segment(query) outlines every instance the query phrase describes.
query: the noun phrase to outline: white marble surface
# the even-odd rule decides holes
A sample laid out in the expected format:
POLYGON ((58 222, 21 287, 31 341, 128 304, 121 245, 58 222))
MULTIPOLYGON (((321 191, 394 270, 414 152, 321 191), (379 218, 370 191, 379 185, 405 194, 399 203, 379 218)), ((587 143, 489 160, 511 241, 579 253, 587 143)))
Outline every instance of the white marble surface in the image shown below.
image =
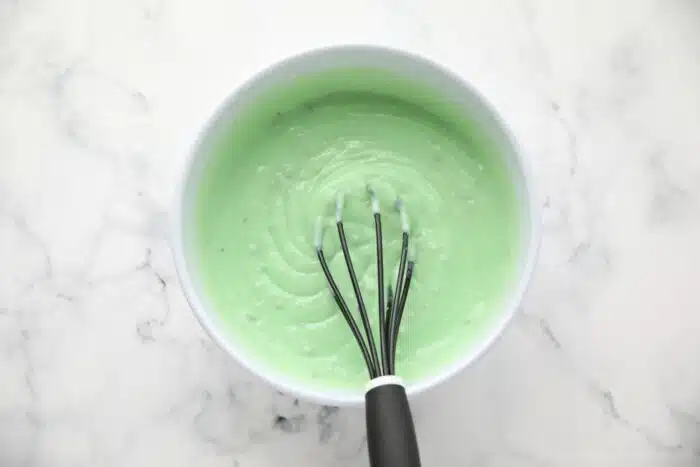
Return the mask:
POLYGON ((700 3, 696 0, 438 0, 361 0, 337 2, 309 0, 0 0, 0 463, 3 467, 198 466, 366 466, 362 411, 313 406, 275 392, 228 360, 203 334, 186 305, 175 276, 167 239, 168 208, 189 137, 218 101, 252 71, 284 55, 310 47, 350 41, 380 43, 412 49, 440 61, 466 76, 499 108, 534 161, 544 212, 544 242, 540 265, 524 311, 488 355, 455 380, 413 401, 425 466, 687 466, 700 464, 700 154, 700 3))

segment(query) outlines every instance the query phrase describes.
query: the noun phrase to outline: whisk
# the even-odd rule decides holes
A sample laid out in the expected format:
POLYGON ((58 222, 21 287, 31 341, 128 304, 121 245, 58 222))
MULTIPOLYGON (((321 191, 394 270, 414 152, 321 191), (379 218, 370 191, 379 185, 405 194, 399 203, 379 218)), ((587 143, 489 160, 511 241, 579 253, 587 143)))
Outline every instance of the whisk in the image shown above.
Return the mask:
POLYGON ((343 221, 344 198, 342 194, 337 196, 335 220, 341 247, 351 282, 364 332, 364 336, 340 291, 326 260, 323 249, 324 225, 322 218, 316 219, 315 242, 317 256, 333 297, 352 333, 363 356, 370 379, 365 395, 368 452, 371 467, 420 467, 419 453, 414 426, 405 388, 402 381, 395 372, 396 344, 415 265, 415 258, 409 254, 409 219, 403 200, 398 198, 395 204, 399 214, 402 230, 401 252, 395 286, 388 285, 384 296, 384 264, 380 204, 373 187, 367 186, 374 219, 376 241, 379 329, 379 354, 376 348, 373 332, 348 247, 343 221))

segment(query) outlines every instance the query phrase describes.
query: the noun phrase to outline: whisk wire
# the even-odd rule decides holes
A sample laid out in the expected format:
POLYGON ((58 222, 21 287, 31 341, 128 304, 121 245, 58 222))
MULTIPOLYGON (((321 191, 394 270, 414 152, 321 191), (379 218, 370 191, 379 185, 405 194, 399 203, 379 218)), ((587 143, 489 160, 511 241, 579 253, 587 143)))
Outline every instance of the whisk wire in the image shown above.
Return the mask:
POLYGON ((350 328, 361 351, 367 367, 371 379, 381 375, 374 365, 371 355, 360 330, 356 322, 335 281, 329 268, 322 249, 317 250, 317 255, 327 281, 331 289, 331 292, 336 303, 340 309, 342 314, 350 328))
POLYGON ((356 298, 361 320, 365 331, 372 361, 374 368, 381 372, 381 364, 378 357, 370 321, 367 312, 353 264, 349 250, 342 219, 343 200, 342 195, 338 197, 336 213, 336 223, 341 247, 356 298))
POLYGON ((399 212, 403 231, 401 252, 395 288, 388 284, 385 297, 384 290, 384 276, 382 227, 378 201, 373 190, 368 187, 372 204, 375 226, 377 265, 380 358, 377 352, 371 325, 350 254, 342 218, 344 200, 341 194, 336 201, 336 224, 341 247, 356 298, 364 334, 358 325, 340 291, 323 253, 323 226, 320 217, 317 222, 315 239, 317 255, 332 295, 344 318, 351 330, 365 361, 370 378, 395 374, 396 348, 400 326, 406 303, 415 263, 413 256, 407 261, 409 245, 408 218, 401 199, 397 200, 396 205, 399 212))
POLYGON ((401 296, 401 302, 397 310, 397 314, 393 318, 395 322, 392 332, 393 332, 390 336, 391 354, 395 363, 396 355, 396 348, 398 340, 398 334, 406 303, 410 285, 413 274, 413 270, 416 262, 410 259, 407 264, 405 278, 405 284, 404 284, 401 296))
POLYGON ((388 325, 387 336, 390 340, 389 349, 389 365, 388 374, 392 376, 395 372, 395 357, 394 352, 395 348, 394 335, 398 336, 397 321, 396 319, 399 313, 398 309, 400 305, 404 286, 404 279, 406 267, 406 263, 408 248, 408 243, 409 237, 407 232, 403 232, 402 237, 402 244, 400 260, 397 276, 396 287, 394 291, 393 304, 388 320, 388 325))
POLYGON ((378 199, 374 190, 369 184, 367 190, 369 194, 373 213, 375 228, 377 267, 379 329, 380 346, 381 368, 383 375, 387 374, 389 366, 389 346, 388 335, 386 331, 387 320, 386 319, 388 314, 385 308, 384 285, 382 225, 378 199))

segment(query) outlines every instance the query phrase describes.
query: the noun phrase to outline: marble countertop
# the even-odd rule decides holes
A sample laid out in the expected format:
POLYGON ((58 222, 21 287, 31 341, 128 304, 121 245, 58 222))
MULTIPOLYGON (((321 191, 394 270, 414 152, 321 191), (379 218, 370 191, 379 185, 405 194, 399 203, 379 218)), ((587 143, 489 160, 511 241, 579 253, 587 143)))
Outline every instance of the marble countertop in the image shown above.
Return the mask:
POLYGON ((168 210, 191 136, 221 98, 256 69, 287 54, 317 46, 346 42, 369 42, 406 48, 436 59, 465 76, 495 104, 533 160, 543 208, 544 240, 540 263, 523 311, 486 357, 452 381, 415 399, 413 406, 425 466, 688 466, 700 463, 700 215, 700 5, 696 0, 469 0, 245 1, 217 0, 0 0, 0 463, 3 467, 198 466, 258 467, 284 465, 317 467, 367 465, 362 411, 312 405, 275 391, 235 365, 206 337, 188 309, 176 278, 168 244, 168 210))

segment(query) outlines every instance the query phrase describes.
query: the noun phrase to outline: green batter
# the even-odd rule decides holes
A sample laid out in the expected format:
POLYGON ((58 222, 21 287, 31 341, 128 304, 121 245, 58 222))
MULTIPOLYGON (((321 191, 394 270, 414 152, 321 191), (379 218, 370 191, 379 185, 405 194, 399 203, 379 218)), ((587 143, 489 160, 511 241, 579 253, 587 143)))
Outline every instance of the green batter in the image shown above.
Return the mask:
POLYGON ((519 249, 519 217, 516 199, 503 158, 460 110, 420 85, 374 69, 347 69, 295 79, 258 98, 211 142, 209 158, 197 192, 194 233, 199 279, 210 305, 222 318, 232 341, 263 366, 321 390, 362 388, 369 377, 361 354, 329 291, 314 251, 314 224, 320 213, 328 222, 323 249, 349 306, 357 310, 334 224, 335 199, 339 192, 345 193, 344 219, 352 256, 368 310, 377 324, 374 223, 365 187, 370 182, 379 196, 383 216, 386 283, 395 281, 402 228, 393 204, 399 194, 404 200, 411 220, 411 243, 416 246, 417 263, 398 342, 396 372, 409 381, 434 374, 455 361, 480 339, 501 310, 503 295, 513 278, 519 249))

